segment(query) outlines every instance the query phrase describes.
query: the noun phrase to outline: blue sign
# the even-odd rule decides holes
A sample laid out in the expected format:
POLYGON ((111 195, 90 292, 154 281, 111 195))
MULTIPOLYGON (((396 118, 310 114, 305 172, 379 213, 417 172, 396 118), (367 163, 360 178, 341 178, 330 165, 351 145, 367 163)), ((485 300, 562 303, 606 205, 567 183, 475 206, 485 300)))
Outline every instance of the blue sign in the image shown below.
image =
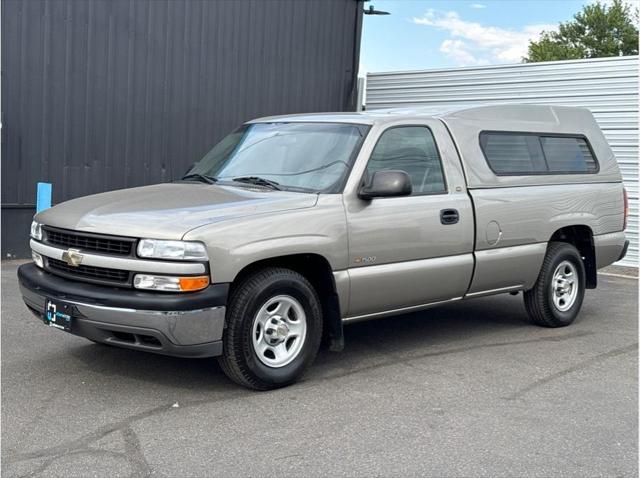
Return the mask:
POLYGON ((39 182, 37 185, 37 190, 36 213, 51 207, 52 189, 52 184, 48 183, 39 182))

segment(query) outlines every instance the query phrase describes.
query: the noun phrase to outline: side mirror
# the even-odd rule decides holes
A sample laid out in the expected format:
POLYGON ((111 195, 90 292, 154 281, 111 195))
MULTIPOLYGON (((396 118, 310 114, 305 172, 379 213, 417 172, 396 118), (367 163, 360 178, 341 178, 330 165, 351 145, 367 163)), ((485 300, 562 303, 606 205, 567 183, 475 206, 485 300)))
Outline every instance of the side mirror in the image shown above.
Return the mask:
POLYGON ((379 171, 375 172, 369 184, 361 188, 358 195, 361 199, 369 200, 374 198, 408 196, 412 194, 412 186, 410 177, 405 171, 395 170, 387 170, 385 171, 379 171))

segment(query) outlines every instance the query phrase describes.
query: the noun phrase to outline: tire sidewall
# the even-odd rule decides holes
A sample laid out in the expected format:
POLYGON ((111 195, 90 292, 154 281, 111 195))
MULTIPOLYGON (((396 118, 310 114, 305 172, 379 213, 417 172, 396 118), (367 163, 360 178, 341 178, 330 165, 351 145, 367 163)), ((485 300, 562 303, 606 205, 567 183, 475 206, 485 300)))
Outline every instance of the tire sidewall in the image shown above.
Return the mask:
POLYGON ((270 385, 285 385, 294 381, 306 368, 314 358, 320 343, 322 329, 320 305, 314 291, 304 282, 287 277, 273 276, 268 281, 261 289, 252 293, 242 308, 240 324, 235 324, 241 328, 239 335, 242 339, 242 358, 250 372, 260 381, 270 385), (288 295, 296 299, 301 305, 306 315, 307 329, 302 349, 293 361, 282 367, 270 367, 261 362, 254 350, 252 336, 254 319, 259 310, 269 299, 279 295, 288 295))
POLYGON ((545 301, 550 312, 556 320, 567 325, 573 322, 577 316, 581 308, 585 292, 586 279, 584 265, 582 259, 576 249, 568 245, 558 251, 553 258, 548 269, 545 274, 544 287, 545 301), (568 310, 564 311, 557 309, 553 301, 553 278, 556 268, 564 261, 570 261, 576 268, 579 289, 573 305, 568 310))

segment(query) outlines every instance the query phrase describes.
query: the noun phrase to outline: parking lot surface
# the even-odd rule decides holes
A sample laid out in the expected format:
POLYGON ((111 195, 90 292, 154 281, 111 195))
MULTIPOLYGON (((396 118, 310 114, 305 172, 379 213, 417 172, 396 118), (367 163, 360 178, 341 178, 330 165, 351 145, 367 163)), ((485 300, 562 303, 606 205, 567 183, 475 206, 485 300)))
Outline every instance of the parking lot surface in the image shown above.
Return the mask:
POLYGON ((104 346, 42 325, 23 306, 16 282, 16 261, 2 264, 2 476, 149 476, 168 477, 241 476, 423 476, 446 477, 582 476, 631 477, 638 474, 638 303, 636 278, 600 276, 598 289, 587 292, 582 312, 574 325, 556 330, 527 325, 521 296, 504 295, 467 301, 418 313, 347 326, 345 351, 337 354, 324 350, 300 384, 270 392, 251 392, 228 382, 214 359, 193 360, 165 357, 104 346))

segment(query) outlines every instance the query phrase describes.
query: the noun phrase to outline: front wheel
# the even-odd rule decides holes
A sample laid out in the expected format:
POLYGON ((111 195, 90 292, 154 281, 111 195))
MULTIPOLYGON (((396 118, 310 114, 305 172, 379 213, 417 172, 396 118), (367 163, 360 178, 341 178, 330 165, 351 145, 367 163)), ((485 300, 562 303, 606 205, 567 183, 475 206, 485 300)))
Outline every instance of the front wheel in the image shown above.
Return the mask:
POLYGON ((585 291, 585 269, 581 256, 575 247, 571 244, 559 242, 553 242, 549 244, 537 282, 532 289, 524 293, 525 306, 532 322, 538 325, 549 327, 560 327, 569 325, 574 321, 581 308, 585 291))
POLYGON ((223 339, 223 355, 218 359, 225 374, 235 382, 246 387, 259 390, 268 390, 288 385, 296 381, 313 361, 318 351, 322 334, 322 315, 320 301, 313 287, 304 276, 294 271, 283 268, 266 268, 248 277, 239 284, 232 294, 227 315, 227 323, 223 339))

